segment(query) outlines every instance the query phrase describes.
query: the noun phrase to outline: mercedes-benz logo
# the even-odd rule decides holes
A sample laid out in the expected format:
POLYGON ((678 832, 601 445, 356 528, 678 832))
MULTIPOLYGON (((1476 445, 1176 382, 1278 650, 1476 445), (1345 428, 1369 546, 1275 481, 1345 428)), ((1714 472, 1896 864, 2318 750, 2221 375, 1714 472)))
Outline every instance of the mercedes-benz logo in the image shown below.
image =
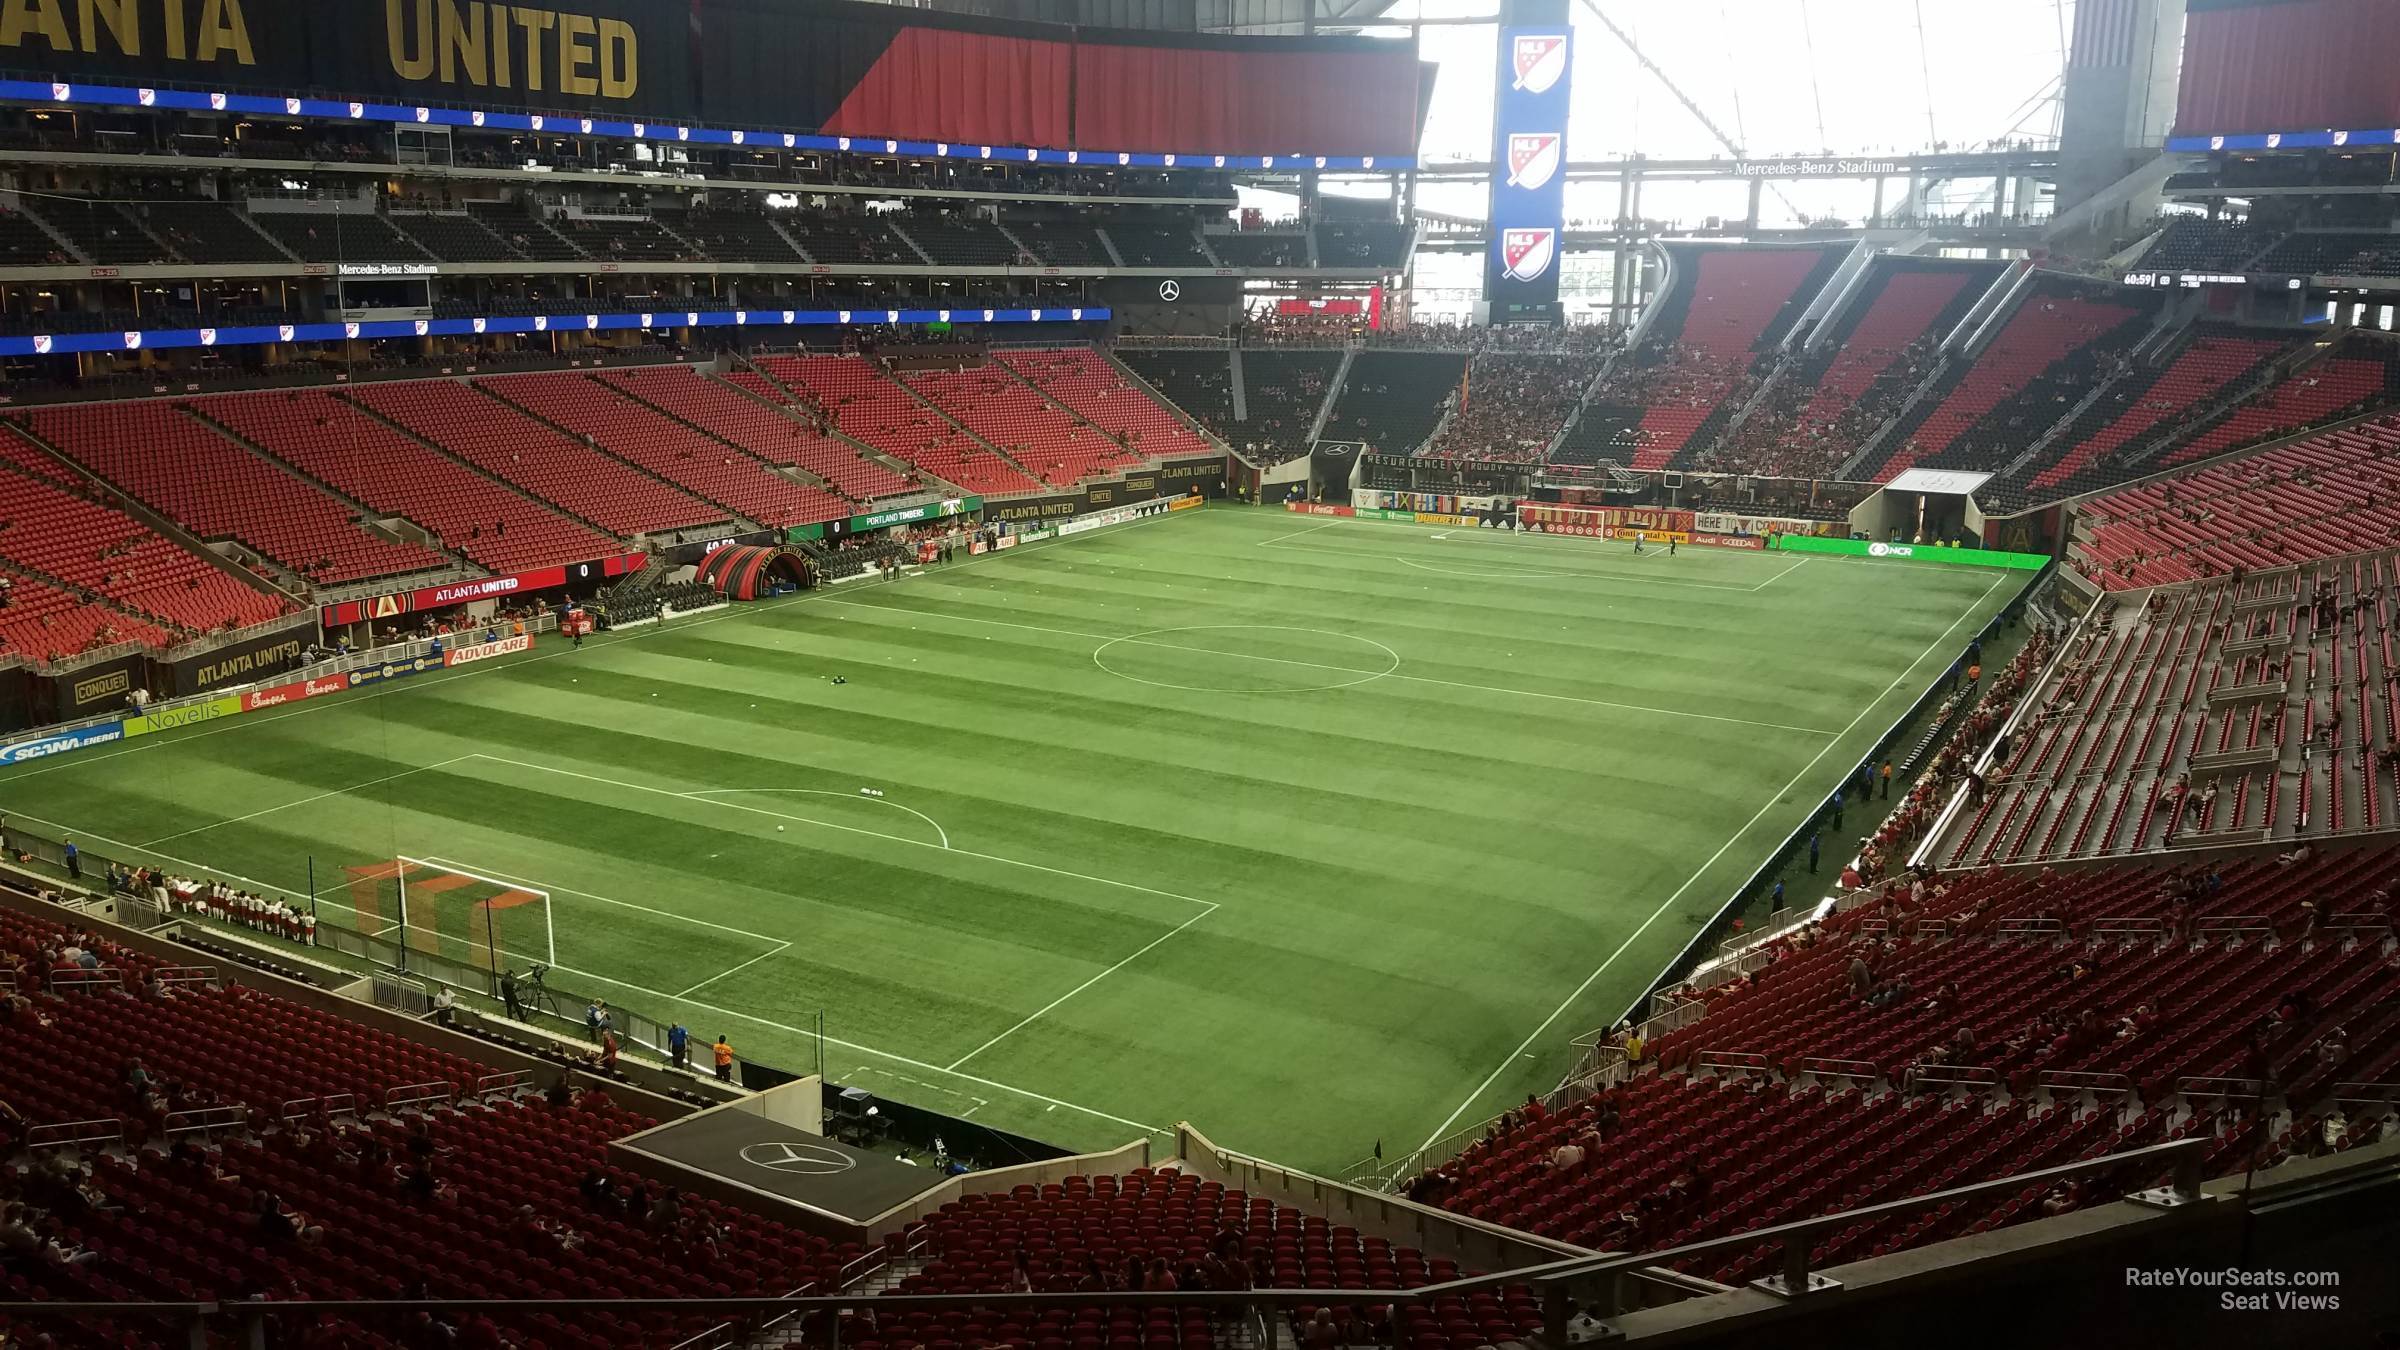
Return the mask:
POLYGON ((1161 282, 1159 289, 1159 295, 1162 301, 1171 302, 1179 300, 1181 292, 1180 282, 1174 279, 1168 279, 1161 282))
POLYGON ((739 1155, 743 1161, 769 1171, 801 1175, 831 1175, 849 1170, 855 1166, 855 1159, 842 1151, 822 1144, 780 1141, 744 1146, 739 1155))

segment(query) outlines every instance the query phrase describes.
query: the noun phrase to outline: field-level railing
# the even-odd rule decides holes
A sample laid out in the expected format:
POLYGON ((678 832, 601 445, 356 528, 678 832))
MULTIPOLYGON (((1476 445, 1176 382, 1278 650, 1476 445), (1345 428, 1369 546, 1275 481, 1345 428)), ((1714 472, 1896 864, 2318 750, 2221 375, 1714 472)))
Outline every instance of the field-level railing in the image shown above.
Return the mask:
MULTIPOLYGON (((425 1313, 455 1321, 464 1316, 585 1318, 604 1313, 635 1321, 668 1316, 720 1320, 736 1345, 754 1328, 782 1327, 767 1344, 840 1350, 846 1309, 892 1314, 973 1310, 1006 1321, 1051 1310, 1169 1308, 1205 1310, 1229 1323, 1261 1314, 1289 1317, 1303 1308, 1361 1303, 1360 1291, 1323 1288, 1270 1288, 1237 1291, 1069 1292, 966 1294, 854 1293, 777 1298, 472 1300, 10 1304, 9 1319, 36 1328, 56 1319, 83 1330, 105 1322, 143 1326, 153 1344, 209 1345, 213 1334, 230 1344, 276 1344, 285 1318, 337 1318, 374 1328, 411 1326, 425 1313)), ((1564 1347, 1568 1320, 1577 1306, 1600 1318, 1607 1333, 1621 1331, 1610 1322, 1634 1310, 1624 1301, 1627 1286, 1655 1287, 1654 1279, 1704 1293, 1724 1288, 1667 1269, 1677 1261, 1775 1248, 1781 1253, 1777 1273, 1752 1282, 1752 1288, 1792 1302, 1831 1296, 1843 1286, 1817 1272, 1810 1257, 1817 1240, 1849 1227, 2087 1178, 2121 1174, 2130 1185, 2168 1177, 2167 1185, 2132 1191, 2125 1200, 2163 1211, 2205 1202, 2200 1170, 2212 1139, 2188 1138, 1650 1252, 1579 1257, 1406 1289, 1373 1291, 1372 1302, 1389 1310, 1394 1344, 1410 1345, 1412 1324, 1448 1300, 1510 1287, 1530 1287, 1544 1314, 1543 1345, 1564 1347)))
MULTIPOLYGON (((152 702, 143 707, 140 715, 158 717, 261 687, 294 684, 430 654, 441 647, 469 638, 481 629, 471 626, 467 631, 432 639, 411 639, 336 656, 305 666, 284 669, 250 682, 219 686, 191 696, 152 702)), ((84 717, 27 729, 26 736, 61 735, 126 720, 132 714, 128 709, 118 708, 84 717)), ((98 652, 81 654, 69 663, 78 667, 108 656, 126 655, 141 650, 139 644, 127 643, 98 652)), ((524 620, 529 635, 556 631, 556 615, 546 611, 524 620)), ((280 620, 257 628, 270 629, 281 623, 299 627, 299 620, 280 620)))

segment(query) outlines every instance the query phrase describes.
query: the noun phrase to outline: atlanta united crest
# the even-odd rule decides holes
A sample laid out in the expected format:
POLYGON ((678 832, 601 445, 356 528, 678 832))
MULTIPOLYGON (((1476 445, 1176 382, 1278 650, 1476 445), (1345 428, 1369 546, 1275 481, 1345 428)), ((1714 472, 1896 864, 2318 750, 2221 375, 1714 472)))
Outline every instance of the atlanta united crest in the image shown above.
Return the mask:
POLYGON ((1556 230, 1552 228, 1509 228, 1503 231, 1501 243, 1505 278, 1521 281, 1532 281, 1544 274, 1552 263, 1556 249, 1556 230))
POLYGON ((1511 133, 1508 145, 1508 185, 1525 190, 1540 189, 1553 179, 1561 163, 1563 135, 1553 132, 1511 133))
POLYGON ((1567 37, 1564 33, 1517 35, 1512 45, 1513 89, 1536 94, 1544 93, 1557 84, 1566 71, 1567 37))

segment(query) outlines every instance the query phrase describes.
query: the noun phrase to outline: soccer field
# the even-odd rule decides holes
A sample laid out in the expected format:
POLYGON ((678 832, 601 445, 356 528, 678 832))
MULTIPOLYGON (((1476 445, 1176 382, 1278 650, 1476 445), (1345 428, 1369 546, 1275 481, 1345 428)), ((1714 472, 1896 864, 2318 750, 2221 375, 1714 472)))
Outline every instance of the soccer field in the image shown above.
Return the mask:
POLYGON ((0 809, 107 853, 304 891, 312 856, 331 923, 347 876, 417 857, 549 894, 561 983, 731 1041, 748 1058, 808 1072, 822 1011, 829 1076, 882 1094, 1072 1146, 1107 1146, 1188 1119, 1223 1144, 1312 1170, 1340 1169, 1381 1141, 1395 1155, 1556 1082, 1573 1035, 1612 1019, 2017 589, 2028 574, 1692 548, 1673 558, 1586 539, 1503 535, 1215 507, 1043 543, 891 583, 857 583, 488 663, 0 771, 0 809))

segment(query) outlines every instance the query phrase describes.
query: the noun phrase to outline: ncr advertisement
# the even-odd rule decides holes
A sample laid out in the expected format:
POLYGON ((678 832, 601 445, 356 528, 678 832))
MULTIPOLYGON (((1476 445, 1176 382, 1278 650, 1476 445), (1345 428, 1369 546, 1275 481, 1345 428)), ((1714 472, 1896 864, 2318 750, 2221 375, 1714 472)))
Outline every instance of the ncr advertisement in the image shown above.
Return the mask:
POLYGON ((1492 323, 1554 322, 1558 315, 1559 273, 1563 248, 1564 194, 1571 79, 1571 35, 1563 1, 1517 0, 1506 8, 1499 35, 1494 117, 1495 138, 1489 212, 1492 229, 1484 287, 1492 323), (1556 23, 1530 24, 1527 19, 1556 15, 1556 23))

